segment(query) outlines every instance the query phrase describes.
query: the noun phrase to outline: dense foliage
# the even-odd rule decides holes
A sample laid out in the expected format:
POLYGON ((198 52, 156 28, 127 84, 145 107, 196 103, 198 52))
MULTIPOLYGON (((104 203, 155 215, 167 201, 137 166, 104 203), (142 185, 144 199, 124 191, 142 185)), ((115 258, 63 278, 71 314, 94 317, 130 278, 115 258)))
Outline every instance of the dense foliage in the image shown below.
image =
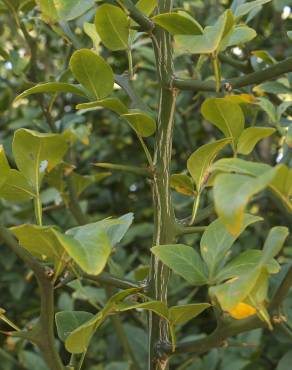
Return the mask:
POLYGON ((207 0, 116 0, 0 0, 0 290, 0 370, 81 370, 173 369, 180 370, 288 370, 292 359, 292 248, 288 230, 292 223, 291 119, 292 115, 292 2, 288 0, 207 0))

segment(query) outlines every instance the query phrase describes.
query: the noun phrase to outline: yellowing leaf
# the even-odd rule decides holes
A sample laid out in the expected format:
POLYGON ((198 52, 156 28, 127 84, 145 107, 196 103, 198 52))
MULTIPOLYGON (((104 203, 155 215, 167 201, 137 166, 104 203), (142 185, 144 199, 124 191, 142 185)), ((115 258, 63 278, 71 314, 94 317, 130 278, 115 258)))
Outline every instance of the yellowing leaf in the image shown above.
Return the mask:
POLYGON ((174 189, 179 193, 189 196, 193 196, 195 193, 194 186, 190 177, 184 174, 172 174, 170 180, 170 186, 174 189))
POLYGON ((246 318, 255 314, 256 313, 256 309, 250 305, 243 302, 239 302, 234 308, 230 310, 229 311, 230 316, 238 320, 246 318))
POLYGON ((239 232, 243 222, 244 212, 246 206, 250 198, 254 195, 266 188, 276 175, 277 171, 275 168, 267 171, 255 178, 238 174, 221 174, 217 175, 214 185, 214 193, 215 207, 218 214, 222 219, 228 230, 232 235, 236 235, 239 232))

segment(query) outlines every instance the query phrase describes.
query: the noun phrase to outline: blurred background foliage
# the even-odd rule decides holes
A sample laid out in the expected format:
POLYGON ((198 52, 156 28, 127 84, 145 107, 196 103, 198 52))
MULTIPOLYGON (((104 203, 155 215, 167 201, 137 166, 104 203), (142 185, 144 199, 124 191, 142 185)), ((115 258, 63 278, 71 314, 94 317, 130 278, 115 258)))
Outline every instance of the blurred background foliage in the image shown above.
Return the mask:
MULTIPOLYGON (((60 131, 69 130, 75 139, 74 149, 63 166, 50 175, 41 195, 44 206, 44 224, 57 224, 64 229, 77 225, 66 204, 67 187, 63 179, 67 171, 74 171, 75 183, 79 185, 81 206, 93 220, 134 212, 135 221, 110 261, 109 270, 116 275, 140 280, 146 277, 152 234, 152 199, 150 185, 142 178, 120 172, 109 173, 93 165, 97 162, 107 162, 145 166, 145 157, 131 128, 110 111, 75 111, 75 105, 83 100, 68 93, 56 96, 36 95, 13 104, 15 96, 37 82, 55 81, 72 82, 72 76, 68 68, 68 61, 74 50, 83 47, 92 48, 92 42, 83 25, 94 20, 95 6, 76 19, 51 25, 43 21, 34 0, 0 0, 0 141, 4 146, 12 167, 11 144, 14 130, 23 127, 50 133, 52 118, 60 131), (28 45, 25 32, 29 33, 34 45, 28 45)), ((271 333, 260 329, 233 338, 226 348, 215 349, 202 357, 177 356, 171 362, 171 369, 202 370, 287 370, 291 368, 292 356, 292 293, 285 301, 285 312, 289 321, 271 333)), ((232 49, 227 56, 240 63, 248 63, 246 68, 252 71, 292 55, 292 44, 286 33, 292 29, 292 0, 273 0, 251 18, 248 25, 257 30, 257 38, 245 46, 232 49), (264 50, 268 53, 262 59, 252 53, 256 50, 264 50)), ((0 243, 0 306, 5 308, 10 319, 21 327, 35 318, 39 305, 36 284, 29 271, 5 246, 0 243)), ((172 168, 173 174, 185 171, 187 158, 196 148, 214 138, 220 138, 220 132, 202 119, 199 108, 207 94, 203 93, 184 92, 179 95, 177 105, 172 168)), ((129 366, 124 348, 117 336, 117 325, 113 319, 106 322, 95 336, 83 369, 90 370, 127 370, 129 366)), ((291 225, 291 218, 276 201, 264 194, 254 199, 249 209, 253 213, 267 216, 265 221, 246 230, 234 249, 235 254, 247 248, 260 247, 272 225, 291 225)), ((141 102, 155 111, 157 107, 157 87, 153 52, 148 38, 141 37, 137 42, 133 55, 136 72, 134 84, 135 91, 141 102)), ((274 125, 272 114, 273 106, 292 99, 291 89, 292 75, 254 89, 246 88, 246 93, 270 99, 264 110, 258 105, 244 105, 247 123, 266 126, 274 125)), ((108 293, 101 287, 85 281, 77 281, 57 291, 57 310, 93 310, 105 301, 108 293)), ((17 340, 0 336, 0 370, 43 370, 48 369, 34 347, 17 340)), ((147 367, 147 315, 131 311, 123 316, 124 329, 129 342, 143 369, 147 367)), ((274 165, 282 159, 291 166, 291 128, 287 137, 276 135, 261 142, 255 152, 256 159, 274 165)), ((174 7, 187 9, 202 25, 212 24, 225 9, 231 5, 228 0, 177 0, 174 7)), ((32 203, 15 203, 0 200, 0 223, 8 226, 28 222, 34 218, 32 203)), ((177 276, 172 276, 169 291, 170 305, 190 302, 197 298, 204 301, 205 291, 191 289, 177 276)), ((198 59, 178 55, 175 61, 177 76, 207 78, 212 74, 209 63, 198 63, 198 59)), ((178 340, 196 339, 203 332, 209 333, 214 327, 215 323, 207 311, 197 319, 195 326, 192 321, 179 330, 178 340)), ((127 59, 124 52, 109 53, 95 40, 96 46, 118 74, 127 71, 127 59)), ((177 217, 182 218, 191 215, 192 199, 174 191, 173 195, 177 217)), ((239 76, 240 68, 223 60, 223 78, 239 76)), ((292 246, 284 249, 280 262, 291 263, 292 246)), ((277 123, 282 127, 289 125, 289 107, 277 123)), ((198 242, 199 235, 184 236, 186 244, 193 245, 198 242)), ((116 86, 118 97, 129 104, 129 98, 116 86)), ((203 224, 214 219, 216 214, 209 209, 209 215, 203 224)), ((209 192, 203 202, 206 207, 211 201, 209 192)), ((8 329, 4 323, 0 323, 0 330, 8 329)), ((68 356, 59 343, 64 359, 68 356)), ((272 288, 280 277, 276 276, 273 281, 272 288)), ((148 139, 148 146, 153 146, 152 139, 148 139)))

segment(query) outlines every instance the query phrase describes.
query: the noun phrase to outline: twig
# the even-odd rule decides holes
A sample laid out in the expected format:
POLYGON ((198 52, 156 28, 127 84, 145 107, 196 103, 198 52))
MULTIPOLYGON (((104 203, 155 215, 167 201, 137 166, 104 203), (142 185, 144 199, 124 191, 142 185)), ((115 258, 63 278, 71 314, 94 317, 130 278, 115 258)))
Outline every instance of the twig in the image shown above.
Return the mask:
MULTIPOLYGON (((271 79, 292 71, 292 57, 290 57, 285 60, 280 62, 260 71, 255 72, 239 77, 224 81, 221 87, 221 91, 224 87, 224 84, 227 83, 231 85, 233 89, 260 83, 271 79)), ((185 79, 173 78, 173 86, 181 90, 206 91, 215 92, 216 90, 215 81, 204 81, 189 79, 185 79)))

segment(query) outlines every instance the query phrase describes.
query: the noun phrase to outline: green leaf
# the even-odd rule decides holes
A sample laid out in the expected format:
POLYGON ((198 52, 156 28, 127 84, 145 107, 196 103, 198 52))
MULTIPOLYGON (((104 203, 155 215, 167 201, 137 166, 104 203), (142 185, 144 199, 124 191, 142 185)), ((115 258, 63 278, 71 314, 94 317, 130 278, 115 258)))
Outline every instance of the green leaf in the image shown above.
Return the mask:
POLYGON ((188 170, 192 177, 196 185, 197 190, 199 193, 206 182, 208 177, 210 168, 212 163, 218 154, 225 146, 231 142, 231 139, 223 139, 210 143, 206 144, 202 146, 193 153, 189 158, 187 162, 187 166, 188 170))
POLYGON ((100 312, 89 320, 84 323, 76 329, 69 334, 65 341, 65 346, 67 351, 71 353, 81 353, 86 352, 91 339, 93 335, 97 329, 102 323, 104 319, 102 312, 100 312))
POLYGON ((276 130, 274 128, 260 127, 249 127, 242 132, 239 138, 238 143, 237 152, 240 154, 247 155, 251 153, 257 143, 264 138, 268 137, 273 134, 276 130))
POLYGON ((246 228, 250 225, 254 223, 262 220, 262 218, 247 214, 245 214, 240 230, 235 235, 231 235, 220 218, 214 221, 208 226, 203 235, 201 239, 200 244, 201 255, 208 267, 209 271, 209 276, 211 280, 216 273, 216 272, 220 264, 221 269, 223 261, 226 257, 227 253, 232 246, 235 241, 246 228))
POLYGON ((232 33, 228 39, 225 47, 229 47, 244 44, 250 41, 255 38, 257 34, 255 30, 245 25, 239 25, 234 28, 234 29, 232 33))
POLYGON ((276 123, 277 121, 277 112, 275 107, 268 98, 261 97, 257 99, 258 105, 263 109, 270 119, 272 123, 276 123))
POLYGON ((69 21, 79 17, 86 12, 95 5, 95 0, 53 0, 53 2, 57 11, 60 20, 69 21))
POLYGON ((58 275, 60 273, 66 261, 65 256, 65 252, 62 244, 59 240, 57 236, 57 231, 51 226, 41 226, 26 224, 17 226, 11 228, 12 233, 16 236, 22 246, 34 256, 42 260, 45 255, 53 264, 58 275))
POLYGON ((99 36, 96 30, 95 24, 86 22, 83 25, 84 32, 91 38, 94 47, 97 51, 99 49, 100 43, 101 41, 99 36))
POLYGON ((96 12, 95 23, 96 29, 102 41, 107 48, 114 51, 120 50, 124 50, 129 48, 128 41, 129 43, 129 20, 126 15, 119 7, 109 4, 104 4, 99 6, 96 12))
POLYGON ((43 18, 45 22, 52 23, 56 22, 58 19, 58 15, 54 2, 51 0, 36 0, 37 5, 39 6, 42 14, 42 18, 43 18))
POLYGON ((259 163, 248 161, 242 159, 236 158, 224 158, 217 161, 212 165, 211 170, 213 172, 225 172, 229 173, 233 172, 237 173, 251 176, 255 177, 268 171, 271 169, 271 166, 263 163, 259 163))
POLYGON ((66 235, 64 235, 56 231, 55 233, 58 239, 68 254, 86 273, 96 275, 100 274, 103 270, 110 256, 113 246, 120 242, 120 241, 130 226, 133 220, 133 213, 129 213, 117 219, 107 219, 94 223, 84 225, 67 230, 66 235))
POLYGON ((191 178, 188 176, 184 174, 172 174, 170 180, 170 186, 178 192, 183 194, 185 195, 192 196, 195 194, 194 185, 191 178))
POLYGON ((135 7, 139 10, 144 14, 148 16, 152 15, 151 14, 157 6, 157 0, 139 0, 135 5, 135 7))
MULTIPOLYGON (((283 357, 282 356, 280 360, 277 364, 276 370, 289 370, 291 366, 292 360, 292 350, 288 350, 283 357)), ((292 34, 291 37, 292 39, 292 34)))
POLYGON ((194 35, 178 35, 174 36, 175 46, 180 52, 194 54, 211 54, 217 50, 224 35, 226 28, 228 25, 228 11, 226 11, 217 21, 213 26, 209 26, 205 28, 202 35, 192 36, 194 35))
POLYGON ((92 102, 79 104, 76 107, 76 109, 95 109, 106 108, 120 115, 128 113, 128 108, 122 103, 120 99, 116 98, 108 98, 104 99, 92 102))
POLYGON ((35 194, 34 190, 27 180, 23 174, 16 170, 10 169, 4 183, 0 189, 0 197, 6 200, 14 202, 23 202, 28 201, 34 198, 35 194))
POLYGON ((229 232, 233 235, 237 235, 241 228, 243 223, 244 210, 248 202, 251 197, 267 187, 268 185, 273 179, 276 174, 276 169, 272 169, 260 175, 256 178, 253 178, 238 174, 220 174, 215 178, 214 189, 214 194, 215 206, 217 213, 224 223, 229 232))
POLYGON ((92 313, 81 311, 64 311, 56 313, 55 318, 58 336, 63 342, 64 342, 71 333, 80 326, 91 319, 92 319, 93 315, 92 313))
POLYGON ((256 268, 245 273, 245 274, 233 279, 227 281, 226 283, 210 288, 210 293, 216 296, 223 310, 228 311, 232 310, 238 303, 243 302, 256 285, 257 281, 261 274, 262 269, 256 268))
POLYGON ((267 64, 271 65, 276 63, 276 61, 275 59, 268 51, 264 50, 255 50, 251 51, 251 54, 255 56, 263 61, 267 64))
POLYGON ((150 301, 142 303, 124 302, 118 305, 116 309, 118 312, 122 312, 134 309, 143 309, 154 312, 155 313, 159 316, 163 317, 164 319, 168 320, 169 316, 168 313, 168 309, 167 305, 163 302, 159 301, 150 301))
POLYGON ((173 35, 199 35, 203 33, 203 30, 200 24, 187 13, 182 11, 176 12, 165 13, 157 15, 152 18, 153 22, 166 30, 173 35))
POLYGON ((228 101, 223 98, 210 98, 205 100, 201 107, 201 112, 204 118, 216 126, 220 130, 224 133, 225 137, 232 138, 232 143, 234 150, 235 150, 239 136, 240 136, 244 128, 245 118, 240 105, 234 102, 228 101))
MULTIPOLYGON (((217 172, 234 172, 251 176, 256 177, 267 172, 273 168, 266 164, 247 161, 237 158, 224 158, 217 161, 212 165, 211 170, 216 175, 217 172)), ((290 211, 292 211, 292 205, 291 201, 292 191, 292 169, 290 169, 285 165, 281 164, 276 167, 277 174, 269 184, 269 187, 274 193, 283 203, 286 208, 290 211)))
POLYGON ((287 34, 288 37, 291 41, 292 39, 292 31, 288 31, 287 34))
POLYGON ((102 227, 98 227, 92 228, 90 224, 71 229, 66 232, 66 235, 56 232, 56 236, 68 254, 81 268, 85 272, 89 274, 96 275, 100 274, 103 270, 111 253, 111 245, 107 234, 102 227))
MULTIPOLYGON (((243 252, 239 255, 233 259, 217 273, 216 278, 217 281, 222 281, 243 275, 252 270, 256 269, 260 264, 261 260, 263 256, 263 252, 259 250, 250 249, 243 252)), ((274 274, 279 272, 280 267, 276 260, 271 259, 265 266, 270 274, 274 274)))
POLYGON ((211 306, 209 303, 200 303, 196 304, 191 304, 175 306, 169 308, 169 320, 172 325, 182 325, 194 318, 198 316, 203 311, 211 306))
POLYGON ((263 255, 261 260, 261 264, 263 265, 268 263, 279 253, 283 246, 283 245, 289 234, 289 231, 287 227, 283 227, 277 226, 279 227, 274 227, 270 230, 264 245, 263 250, 263 255))
POLYGON ((0 181, 0 195, 1 193, 1 187, 6 180, 8 176, 10 169, 10 167, 6 157, 4 149, 2 145, 0 145, 0 174, 1 172, 0 181))
POLYGON ((26 90, 16 97, 15 102, 20 100, 28 96, 33 94, 46 93, 52 94, 59 93, 63 93, 61 92, 75 94, 83 97, 87 97, 85 91, 76 85, 60 82, 48 82, 50 83, 45 83, 39 84, 31 88, 26 90))
POLYGON ((113 91, 114 81, 114 77, 113 72, 109 64, 101 57, 94 52, 88 49, 81 49, 74 52, 70 60, 70 67, 73 74, 77 81, 83 85, 97 100, 102 99, 109 95, 113 91))
POLYGON ((271 1, 272 0, 257 0, 253 1, 239 5, 236 9, 234 13, 235 17, 239 18, 245 15, 246 15, 252 11, 257 7, 265 4, 271 1))
POLYGON ((31 185, 37 193, 40 188, 41 183, 46 171, 48 172, 52 170, 56 165, 60 163, 68 148, 67 142, 65 136, 60 134, 46 134, 26 129, 20 129, 15 132, 12 147, 14 157, 18 168, 25 177, 30 185, 31 185))
POLYGON ((112 246, 116 246, 122 239, 128 230, 132 223, 134 219, 134 217, 133 213, 128 213, 116 219, 106 219, 98 223, 103 227, 107 234, 112 245, 112 246))
POLYGON ((187 281, 192 285, 202 285, 206 284, 207 280, 204 264, 199 255, 194 249, 186 245, 178 244, 168 245, 155 246, 151 248, 152 253, 162 261, 166 265, 176 273, 183 277, 187 281))
POLYGON ((103 322, 109 314, 114 313, 119 303, 127 297, 140 291, 140 288, 132 288, 120 292, 111 297, 102 310, 96 315, 91 319, 80 326, 71 333, 67 338, 65 342, 65 346, 67 350, 71 353, 81 353, 86 351, 88 347, 90 341, 93 335, 97 329, 103 322))
POLYGON ((127 120, 130 125, 137 133, 139 135, 142 137, 148 137, 154 134, 156 130, 156 123, 154 119, 152 117, 141 111, 136 110, 132 110, 128 112, 130 113, 122 114, 121 117, 127 120))
POLYGON ((269 185, 271 189, 274 193, 283 203, 286 208, 291 212, 292 212, 292 204, 291 200, 292 194, 292 169, 283 164, 280 164, 277 168, 277 176, 273 179, 269 185))

